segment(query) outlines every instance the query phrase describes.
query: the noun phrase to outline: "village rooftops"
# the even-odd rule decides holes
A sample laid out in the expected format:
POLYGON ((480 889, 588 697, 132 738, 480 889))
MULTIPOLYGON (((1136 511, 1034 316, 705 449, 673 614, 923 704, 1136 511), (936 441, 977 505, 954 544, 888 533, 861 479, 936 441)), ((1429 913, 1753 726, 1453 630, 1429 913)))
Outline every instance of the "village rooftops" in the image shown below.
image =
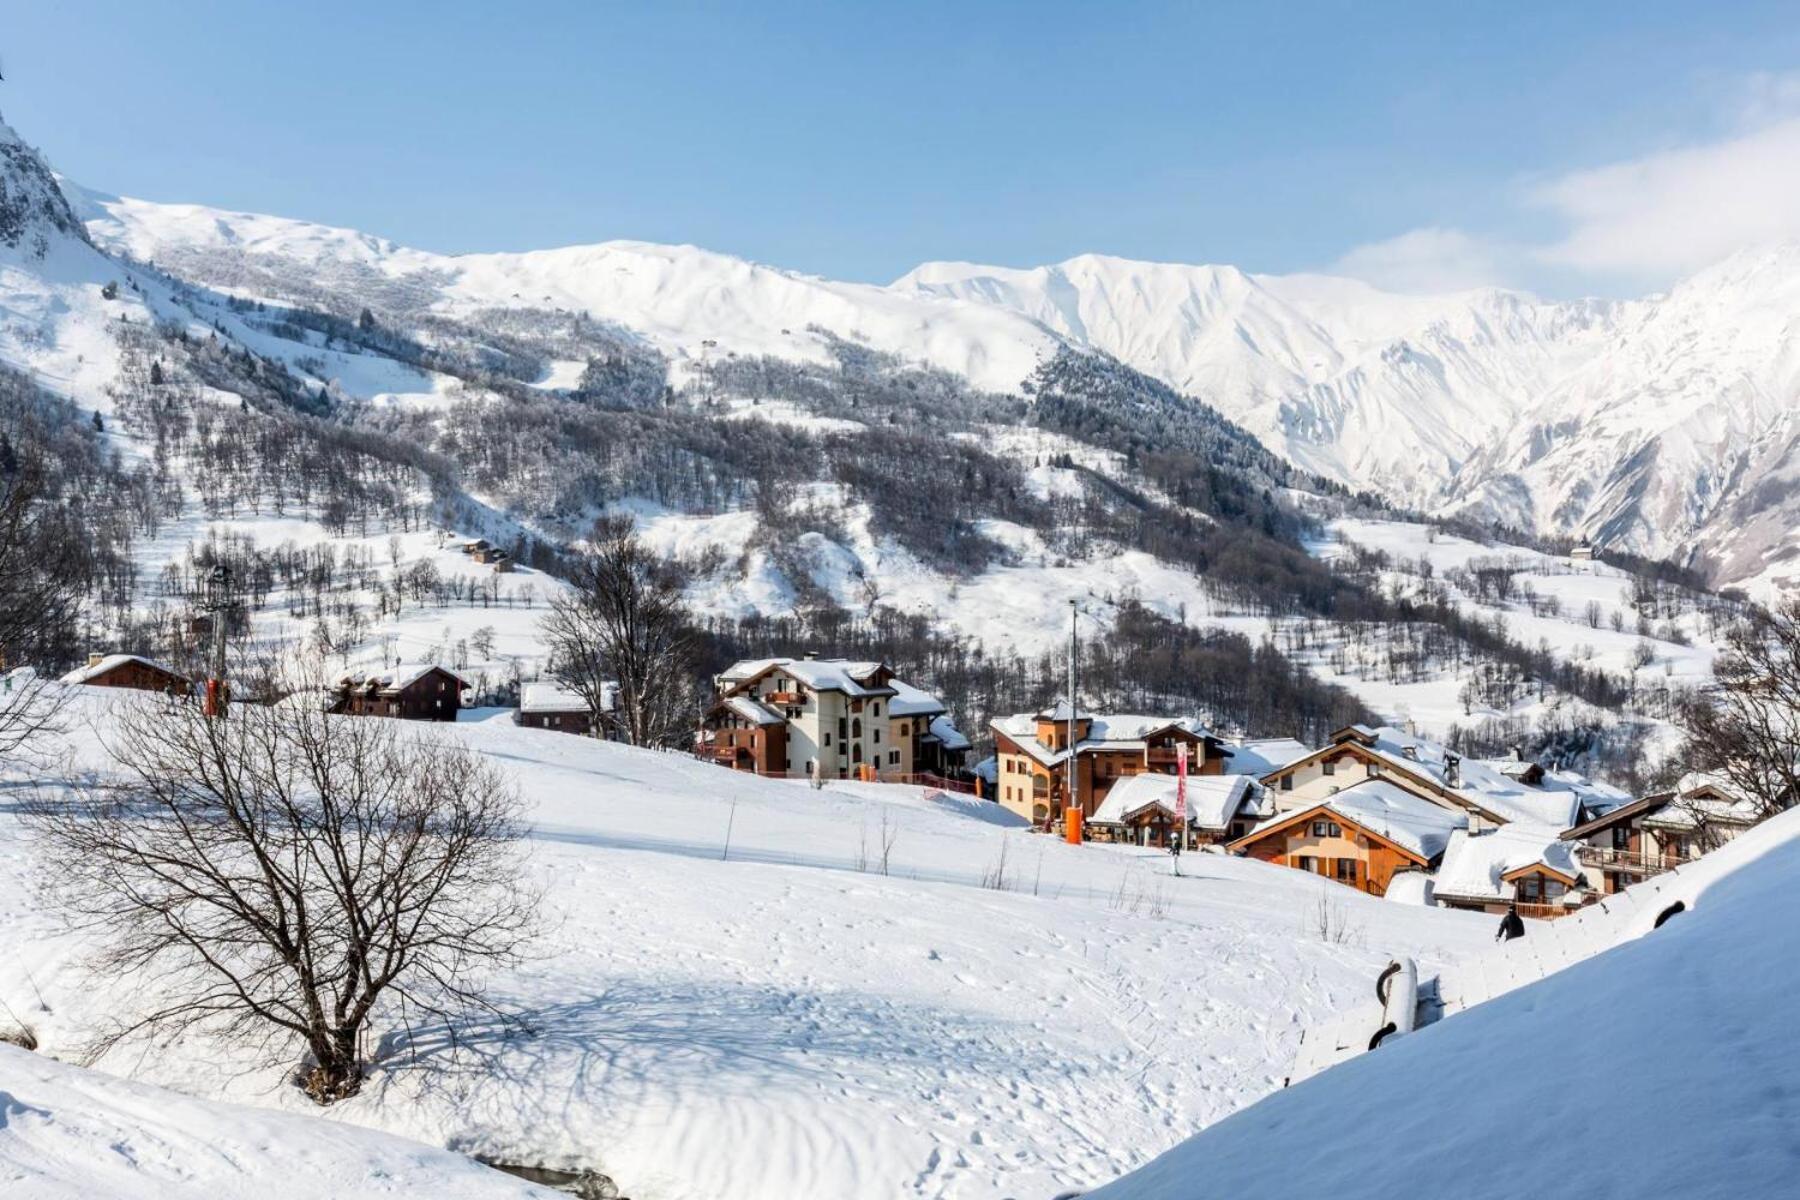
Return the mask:
POLYGON ((1236 847, 1254 840, 1267 831, 1322 810, 1332 812, 1360 828, 1429 863, 1443 852, 1453 832, 1466 827, 1466 818, 1384 779, 1369 779, 1346 788, 1305 809, 1285 813, 1266 820, 1232 845, 1236 847))
POLYGON ((815 692, 839 692, 854 698, 895 696, 897 689, 887 684, 874 682, 887 668, 883 662, 833 659, 785 658, 740 660, 718 676, 719 685, 727 690, 760 677, 772 670, 779 669, 815 692))
POLYGON ((1561 831, 1555 827, 1517 823, 1477 835, 1461 829, 1452 834, 1434 878, 1434 895, 1440 898, 1488 902, 1515 900, 1517 877, 1537 868, 1552 875, 1572 889, 1578 885, 1582 872, 1575 860, 1575 845, 1561 839, 1561 831))
MULTIPOLYGON (((1186 779, 1186 802, 1190 826, 1221 833, 1242 810, 1254 816, 1268 815, 1258 807, 1266 792, 1252 779, 1243 775, 1193 776, 1186 779)), ((1123 825, 1150 808, 1159 808, 1172 818, 1176 810, 1177 777, 1159 773, 1146 773, 1124 778, 1113 785, 1088 823, 1098 825, 1123 825)))
POLYGON ((88 683, 122 667, 135 664, 153 671, 179 678, 185 678, 181 673, 154 661, 140 656, 128 654, 112 654, 93 659, 85 666, 69 672, 61 677, 61 682, 67 684, 83 684, 88 683))
MULTIPOLYGON (((1397 728, 1352 725, 1333 734, 1332 746, 1353 744, 1388 768, 1410 776, 1455 803, 1480 810, 1503 823, 1521 822, 1565 827, 1578 819, 1584 805, 1596 809, 1626 803, 1628 795, 1572 772, 1531 771, 1531 764, 1515 759, 1487 760, 1458 757, 1439 744, 1397 728)), ((1292 762, 1269 773, 1277 774, 1292 762)))
MULTIPOLYGON (((1148 739, 1160 734, 1172 732, 1187 738, 1218 743, 1215 735, 1191 719, 1129 714, 1091 714, 1083 712, 1075 718, 1078 725, 1087 725, 1087 735, 1075 744, 1075 754, 1142 751, 1148 739)), ((1066 761, 1067 752, 1052 749, 1037 740, 1038 723, 1054 721, 1060 726, 1068 720, 1066 704, 1055 710, 1042 714, 1025 713, 994 719, 991 727, 1015 743, 1021 751, 1043 765, 1052 766, 1066 761), (1053 717, 1060 710, 1062 717, 1053 717)))
POLYGON ((1581 840, 1619 823, 1636 819, 1646 827, 1678 831, 1692 830, 1704 823, 1744 828, 1756 824, 1763 814, 1756 802, 1732 797, 1713 781, 1691 778, 1682 780, 1685 790, 1656 793, 1619 806, 1566 830, 1562 836, 1570 840, 1581 840))
POLYGON ((339 678, 338 683, 340 687, 378 690, 382 692, 396 692, 403 691, 434 671, 439 671, 456 680, 459 686, 465 688, 472 686, 470 682, 450 669, 434 663, 401 664, 365 675, 357 673, 347 673, 339 678))

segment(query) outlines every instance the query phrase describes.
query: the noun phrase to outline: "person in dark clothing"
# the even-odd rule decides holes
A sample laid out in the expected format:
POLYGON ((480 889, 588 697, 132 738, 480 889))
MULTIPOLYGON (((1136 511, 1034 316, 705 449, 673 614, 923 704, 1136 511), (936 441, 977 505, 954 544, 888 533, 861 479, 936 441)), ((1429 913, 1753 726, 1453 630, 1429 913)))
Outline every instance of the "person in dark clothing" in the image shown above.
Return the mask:
POLYGON ((1503 917, 1496 935, 1496 940, 1502 942, 1509 941, 1523 936, 1525 932, 1524 925, 1516 909, 1516 904, 1511 904, 1503 917))

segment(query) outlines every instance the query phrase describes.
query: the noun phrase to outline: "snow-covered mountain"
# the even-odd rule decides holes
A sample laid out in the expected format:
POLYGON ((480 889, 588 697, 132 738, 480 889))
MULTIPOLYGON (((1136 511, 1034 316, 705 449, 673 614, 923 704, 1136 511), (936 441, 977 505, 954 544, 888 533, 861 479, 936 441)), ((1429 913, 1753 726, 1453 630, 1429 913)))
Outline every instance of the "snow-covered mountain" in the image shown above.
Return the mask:
POLYGON ((1096 349, 1215 406, 1300 467, 1431 513, 1462 513, 1549 533, 1582 534, 1622 550, 1693 561, 1723 583, 1779 580, 1800 548, 1794 530, 1800 360, 1787 335, 1800 313, 1800 247, 1743 253, 1659 296, 1629 302, 1548 302, 1496 288, 1433 296, 1394 295, 1348 278, 1253 275, 1231 267, 1156 264, 1090 255, 1027 270, 949 263, 927 263, 887 287, 824 280, 686 246, 617 242, 516 254, 437 255, 344 229, 191 205, 160 204, 71 189, 95 243, 226 291, 303 303, 354 295, 397 312, 464 314, 521 305, 582 313, 639 337, 668 356, 676 372, 711 355, 762 354, 822 363, 828 334, 950 371, 989 391, 1012 391, 1059 344, 1096 349))
POLYGON ((1297 464, 1427 511, 1468 514, 1545 532, 1583 534, 1621 550, 1693 561, 1724 582, 1780 579, 1795 554, 1795 442, 1800 392, 1792 334, 1800 317, 1800 247, 1779 247, 1739 254, 1662 295, 1635 301, 1553 303, 1494 289, 1428 297, 1394 296, 1353 281, 1313 276, 1257 276, 1222 267, 1183 267, 1086 256, 1031 270, 927 263, 894 285, 922 294, 978 300, 1017 311, 1210 402, 1297 464))

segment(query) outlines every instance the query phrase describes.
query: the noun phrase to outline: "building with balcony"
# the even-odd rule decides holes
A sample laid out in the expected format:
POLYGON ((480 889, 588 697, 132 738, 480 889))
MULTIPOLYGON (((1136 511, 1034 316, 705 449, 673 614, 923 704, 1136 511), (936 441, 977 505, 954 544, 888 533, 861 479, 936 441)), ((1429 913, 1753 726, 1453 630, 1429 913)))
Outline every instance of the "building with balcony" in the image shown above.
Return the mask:
POLYGON ((1085 820, 1092 818, 1117 782, 1146 772, 1174 776, 1181 751, 1186 749, 1190 776, 1221 775, 1230 752, 1216 736, 1191 720, 1159 716, 1074 712, 1065 701, 1048 710, 1005 717, 991 722, 996 758, 995 797, 1003 806, 1043 827, 1062 819, 1065 809, 1079 807, 1085 820), (1070 793, 1070 762, 1074 764, 1074 791, 1070 793))
POLYGON ((704 717, 698 750, 701 756, 730 767, 766 775, 803 777, 895 779, 960 773, 969 745, 936 697, 895 677, 886 663, 803 657, 747 660, 734 664, 715 679, 716 698, 704 717))

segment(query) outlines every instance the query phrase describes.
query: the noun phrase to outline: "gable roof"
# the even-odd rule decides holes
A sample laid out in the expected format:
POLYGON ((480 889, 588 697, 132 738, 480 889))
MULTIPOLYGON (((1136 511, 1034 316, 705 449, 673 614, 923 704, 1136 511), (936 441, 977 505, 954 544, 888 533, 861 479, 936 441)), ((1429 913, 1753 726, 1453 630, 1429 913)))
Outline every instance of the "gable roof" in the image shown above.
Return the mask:
POLYGON ((1476 836, 1463 829, 1452 834, 1433 880, 1435 895, 1478 900, 1512 900, 1515 896, 1514 879, 1535 867, 1551 872, 1572 887, 1582 878, 1573 843, 1562 840, 1560 830, 1547 825, 1510 824, 1476 836))
MULTIPOLYGON (((1205 830, 1222 831, 1248 802, 1254 810, 1262 788, 1245 775, 1191 776, 1187 780, 1186 798, 1189 824, 1205 830)), ((1142 773, 1115 782, 1090 820, 1089 824, 1124 824, 1150 808, 1158 808, 1173 818, 1178 780, 1176 776, 1157 773, 1142 773)), ((1259 809, 1253 815, 1264 815, 1259 809)))
MULTIPOLYGON (((587 700, 577 692, 552 682, 536 682, 524 684, 521 690, 520 711, 527 713, 562 713, 577 712, 588 716, 591 711, 587 700)), ((607 684, 603 686, 603 703, 606 711, 611 711, 616 705, 616 685, 607 684)))
POLYGON ((896 694, 891 686, 869 684, 868 679, 887 667, 883 662, 833 659, 770 658, 738 661, 718 676, 719 683, 733 688, 740 687, 778 668, 812 690, 840 692, 852 697, 882 697, 896 694))
POLYGON ((945 750, 954 752, 970 750, 973 746, 969 738, 958 730, 947 715, 940 715, 932 718, 926 733, 922 737, 937 740, 945 750))
POLYGON ((187 679, 180 672, 144 657, 128 654, 112 654, 91 665, 71 671, 61 678, 61 682, 67 684, 84 684, 101 677, 121 667, 131 664, 137 664, 178 679, 187 679))
POLYGON ((338 684, 356 687, 373 686, 384 692, 405 690, 434 671, 439 671, 451 677, 464 689, 473 685, 455 671, 436 663, 401 663, 385 670, 372 672, 366 676, 348 673, 340 677, 338 684))
POLYGON ((928 716, 945 713, 946 709, 943 703, 935 696, 897 678, 890 678, 889 685, 893 694, 889 701, 888 712, 895 717, 911 716, 928 716))
POLYGON ((1313 753, 1312 749, 1292 737, 1246 740, 1228 745, 1231 754, 1226 773, 1250 775, 1260 778, 1283 768, 1313 753))
POLYGON ((746 696, 732 695, 721 699, 715 707, 722 707, 757 725, 781 725, 786 723, 785 717, 762 704, 746 696))
POLYGON ((1466 818, 1384 779, 1370 779, 1350 786, 1305 809, 1278 815, 1261 823, 1249 833, 1230 844, 1231 850, 1246 845, 1272 833, 1312 818, 1322 811, 1331 813, 1425 864, 1442 854, 1453 831, 1466 827, 1466 818))

